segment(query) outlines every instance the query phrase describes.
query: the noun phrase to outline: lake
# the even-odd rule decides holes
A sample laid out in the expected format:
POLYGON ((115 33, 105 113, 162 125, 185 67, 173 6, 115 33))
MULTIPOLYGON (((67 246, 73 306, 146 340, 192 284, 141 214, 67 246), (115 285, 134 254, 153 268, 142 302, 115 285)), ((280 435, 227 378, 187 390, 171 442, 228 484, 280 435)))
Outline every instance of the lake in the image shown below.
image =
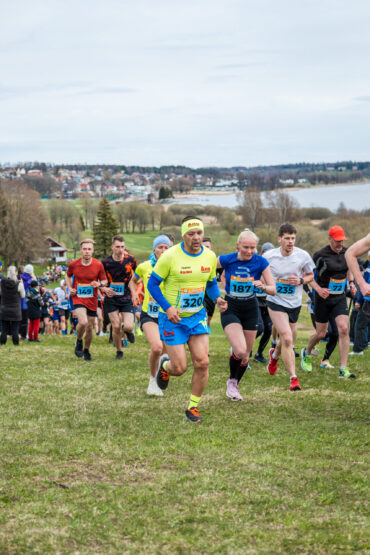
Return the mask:
MULTIPOLYGON (((321 206, 326 207, 333 211, 337 210, 341 202, 349 209, 361 210, 370 208, 370 183, 362 183, 364 184, 344 185, 337 185, 326 187, 318 187, 295 190, 293 191, 288 189, 284 190, 295 199, 301 207, 321 206)), ((212 205, 233 208, 237 207, 240 194, 236 193, 216 194, 208 193, 210 194, 201 194, 174 200, 170 203, 212 205)))

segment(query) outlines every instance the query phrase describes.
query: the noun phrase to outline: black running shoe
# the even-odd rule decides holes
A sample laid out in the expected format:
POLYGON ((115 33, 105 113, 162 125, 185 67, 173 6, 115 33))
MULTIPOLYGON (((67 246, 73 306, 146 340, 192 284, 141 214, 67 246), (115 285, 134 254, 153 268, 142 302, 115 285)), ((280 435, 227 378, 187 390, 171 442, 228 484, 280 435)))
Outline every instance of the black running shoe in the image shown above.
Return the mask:
POLYGON ((166 372, 163 368, 163 363, 169 359, 168 355, 165 354, 160 357, 158 365, 158 370, 156 376, 156 381, 158 386, 161 390, 165 390, 168 386, 170 376, 168 372, 166 372))
POLYGON ((80 358, 83 357, 83 341, 81 340, 76 339, 75 348, 75 355, 80 358))
POLYGON ((123 359, 123 352, 121 351, 117 351, 116 354, 115 358, 116 360, 120 360, 123 359))
POLYGON ((85 348, 83 351, 83 357, 85 361, 91 361, 92 359, 91 355, 88 349, 85 348))
POLYGON ((131 343, 135 343, 135 334, 132 332, 125 332, 128 340, 131 343))
POLYGON ((184 412, 187 420, 192 423, 199 423, 203 422, 203 418, 200 415, 198 408, 194 407, 192 407, 184 412))

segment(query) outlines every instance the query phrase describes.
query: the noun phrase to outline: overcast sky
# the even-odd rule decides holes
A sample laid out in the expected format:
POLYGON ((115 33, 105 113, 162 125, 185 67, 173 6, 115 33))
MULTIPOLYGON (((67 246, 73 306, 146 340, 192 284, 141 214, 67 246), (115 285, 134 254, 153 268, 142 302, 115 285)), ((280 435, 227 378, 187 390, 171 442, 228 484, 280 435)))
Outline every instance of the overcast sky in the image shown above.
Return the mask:
POLYGON ((148 165, 185 164, 193 167, 271 164, 306 161, 369 160, 370 88, 370 0, 189 0, 14 0, 1 3, 0 66, 0 163, 24 161, 107 163, 148 165))

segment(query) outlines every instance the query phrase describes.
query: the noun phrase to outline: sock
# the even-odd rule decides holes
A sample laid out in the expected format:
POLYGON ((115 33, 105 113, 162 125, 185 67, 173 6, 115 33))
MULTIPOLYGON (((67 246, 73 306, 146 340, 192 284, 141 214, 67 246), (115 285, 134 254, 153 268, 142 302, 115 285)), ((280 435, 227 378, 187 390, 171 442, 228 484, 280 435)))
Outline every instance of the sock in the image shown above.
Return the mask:
POLYGON ((191 394, 190 401, 188 406, 188 410, 190 410, 190 408, 197 407, 200 400, 200 397, 194 396, 196 395, 191 394))
POLYGON ((340 366, 340 370, 342 370, 346 369, 346 366, 340 366))
POLYGON ((296 378, 298 377, 295 375, 291 376, 290 377, 290 381, 291 381, 296 378))
POLYGON ((237 376, 237 379, 238 383, 240 382, 248 366, 248 363, 243 365, 241 363, 240 366, 237 376))
POLYGON ((272 347, 275 348, 276 348, 277 342, 276 340, 272 340, 271 343, 272 347))
POLYGON ((275 354, 275 350, 272 354, 272 358, 276 360, 279 360, 279 357, 275 354))
POLYGON ((67 330, 66 329, 62 331, 62 335, 67 335, 67 330))
POLYGON ((237 358, 234 354, 231 354, 229 359, 230 373, 230 379, 237 379, 237 377, 240 367, 241 361, 242 360, 237 358))

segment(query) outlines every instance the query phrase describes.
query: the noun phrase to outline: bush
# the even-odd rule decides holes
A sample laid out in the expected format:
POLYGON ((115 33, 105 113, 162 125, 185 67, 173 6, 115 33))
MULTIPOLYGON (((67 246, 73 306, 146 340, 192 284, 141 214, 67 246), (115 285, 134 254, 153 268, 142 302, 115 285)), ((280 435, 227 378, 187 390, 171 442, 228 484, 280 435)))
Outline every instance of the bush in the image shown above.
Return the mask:
POLYGON ((304 208, 304 216, 309 219, 314 220, 322 220, 328 218, 330 218, 333 214, 328 208, 322 207, 312 207, 308 208, 304 208))

